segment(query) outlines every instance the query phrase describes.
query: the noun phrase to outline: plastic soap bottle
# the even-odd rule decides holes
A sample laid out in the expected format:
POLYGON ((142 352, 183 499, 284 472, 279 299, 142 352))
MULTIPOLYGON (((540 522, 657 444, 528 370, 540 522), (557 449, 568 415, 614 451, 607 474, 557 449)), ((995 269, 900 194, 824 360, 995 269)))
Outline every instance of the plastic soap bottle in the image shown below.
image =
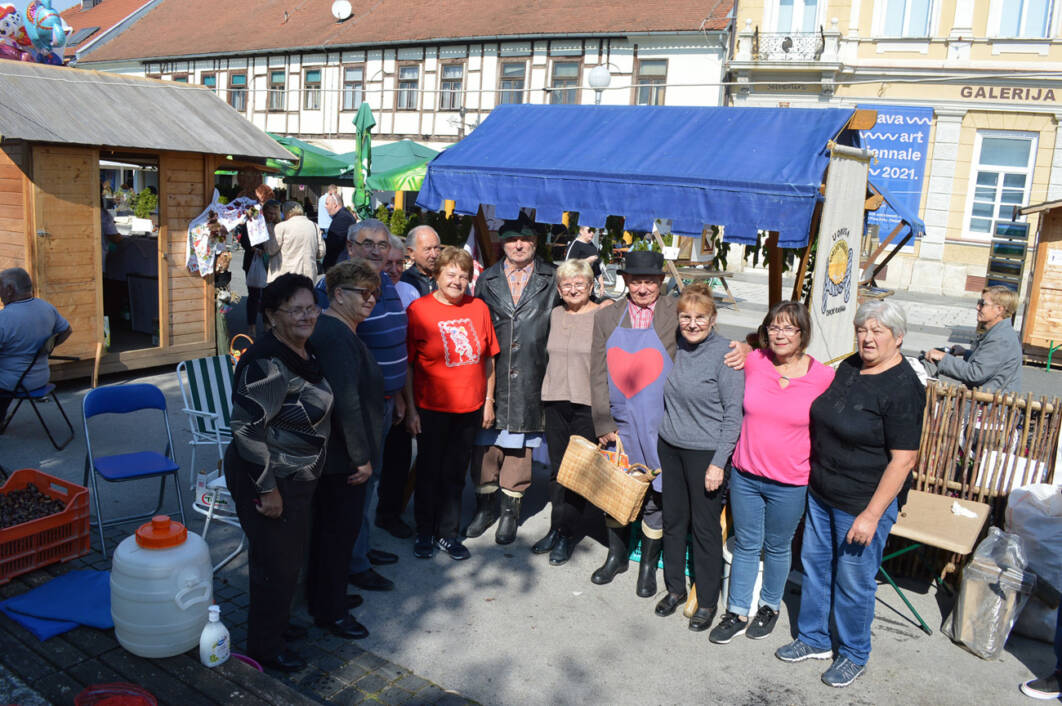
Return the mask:
POLYGON ((202 664, 207 667, 215 667, 227 661, 230 655, 230 639, 229 632, 220 619, 220 607, 216 605, 211 605, 208 610, 208 620, 201 634, 200 641, 200 656, 202 664))

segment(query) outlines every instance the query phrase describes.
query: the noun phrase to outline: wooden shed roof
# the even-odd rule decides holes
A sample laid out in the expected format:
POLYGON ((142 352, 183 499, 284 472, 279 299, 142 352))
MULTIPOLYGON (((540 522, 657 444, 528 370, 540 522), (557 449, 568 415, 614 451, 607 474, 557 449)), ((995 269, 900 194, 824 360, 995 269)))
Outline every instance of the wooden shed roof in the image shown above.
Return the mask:
POLYGON ((286 150, 207 88, 144 78, 31 63, 0 60, 0 138, 44 142, 202 153, 256 159, 295 159, 286 150))

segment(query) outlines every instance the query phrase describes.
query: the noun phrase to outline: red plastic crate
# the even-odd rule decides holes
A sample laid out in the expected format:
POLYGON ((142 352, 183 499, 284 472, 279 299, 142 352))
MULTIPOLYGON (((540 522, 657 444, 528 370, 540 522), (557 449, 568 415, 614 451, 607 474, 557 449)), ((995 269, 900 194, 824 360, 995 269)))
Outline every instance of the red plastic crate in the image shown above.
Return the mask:
POLYGON ((90 551, 89 494, 85 487, 59 479, 35 469, 23 469, 14 472, 0 489, 0 494, 23 489, 32 483, 46 496, 64 502, 66 507, 61 512, 0 530, 0 585, 7 583, 14 577, 56 562, 65 562, 84 555, 90 551))

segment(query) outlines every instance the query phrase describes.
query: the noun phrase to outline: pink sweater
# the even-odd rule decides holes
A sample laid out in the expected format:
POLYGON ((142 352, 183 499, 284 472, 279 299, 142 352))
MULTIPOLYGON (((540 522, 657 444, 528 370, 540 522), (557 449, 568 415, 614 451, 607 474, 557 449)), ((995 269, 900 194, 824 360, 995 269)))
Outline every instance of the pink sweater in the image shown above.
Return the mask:
POLYGON ((834 377, 834 370, 812 358, 807 375, 800 378, 793 378, 784 390, 779 385, 780 377, 766 351, 758 350, 749 354, 745 364, 745 382, 744 413, 741 432, 732 460, 733 466, 747 473, 760 476, 789 485, 807 485, 810 472, 810 407, 813 401, 829 387, 834 377))

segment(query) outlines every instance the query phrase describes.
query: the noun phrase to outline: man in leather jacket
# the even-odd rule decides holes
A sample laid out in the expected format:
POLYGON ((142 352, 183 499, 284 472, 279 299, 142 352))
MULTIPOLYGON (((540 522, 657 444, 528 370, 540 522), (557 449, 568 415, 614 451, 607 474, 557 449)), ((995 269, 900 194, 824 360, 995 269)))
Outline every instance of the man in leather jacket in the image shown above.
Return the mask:
POLYGON ((532 450, 543 442, 544 413, 541 401, 541 388, 546 366, 546 347, 551 311, 557 302, 552 265, 535 256, 537 236, 528 226, 507 220, 499 231, 505 258, 483 271, 476 284, 476 295, 488 305, 501 351, 496 359, 494 377, 488 381, 484 412, 484 428, 477 437, 472 462, 472 475, 476 486, 477 512, 465 533, 469 538, 481 535, 501 516, 495 539, 498 544, 508 544, 515 540, 522 496, 532 480, 532 450))

